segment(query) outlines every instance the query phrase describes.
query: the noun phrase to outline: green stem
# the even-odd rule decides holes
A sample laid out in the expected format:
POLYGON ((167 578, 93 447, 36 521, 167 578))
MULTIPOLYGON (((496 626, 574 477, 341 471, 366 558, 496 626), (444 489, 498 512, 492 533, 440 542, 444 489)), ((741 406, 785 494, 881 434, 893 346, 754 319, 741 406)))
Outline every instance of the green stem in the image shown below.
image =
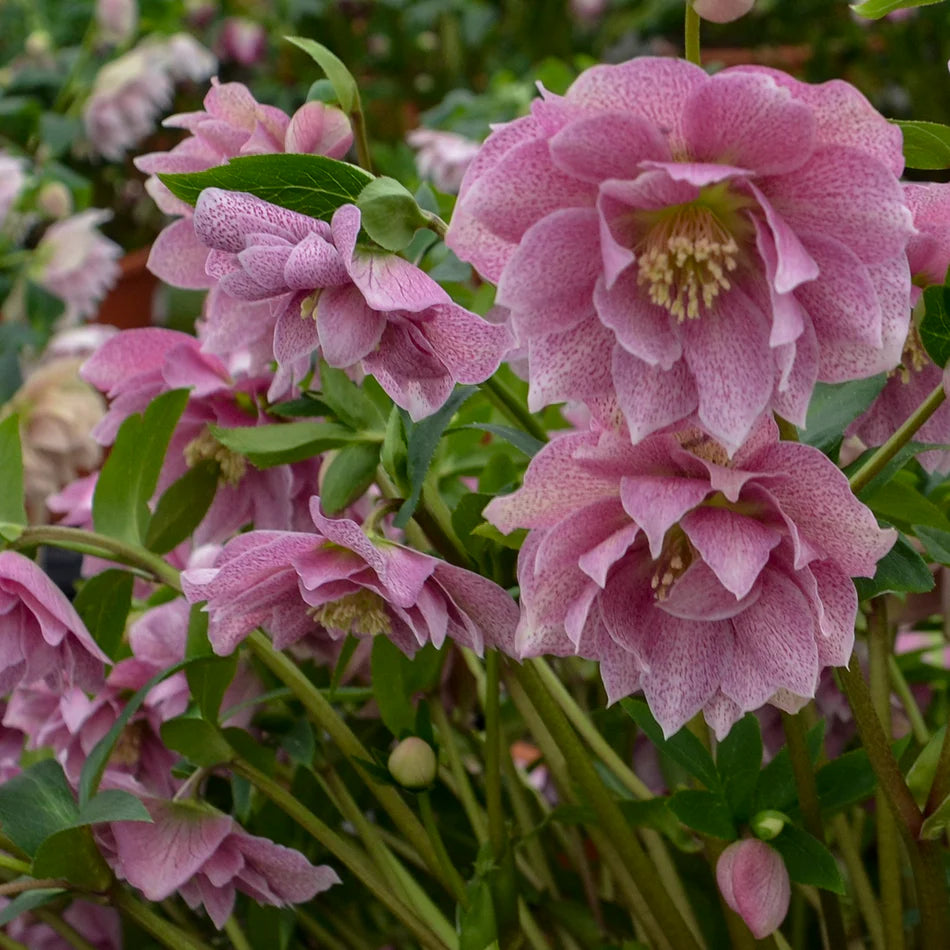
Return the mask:
POLYGON ((887 663, 892 689, 900 700, 913 732, 915 739, 921 746, 925 746, 930 740, 930 733, 916 700, 893 654, 888 654, 887 663))
POLYGON ((121 913, 147 932, 168 950, 211 950, 206 943, 194 937, 154 912, 149 905, 140 901, 129 891, 122 887, 115 887, 111 893, 111 902, 121 913))
POLYGON ((57 913, 45 907, 32 908, 31 914, 48 926, 76 950, 97 950, 97 948, 57 913))
POLYGON ((9 547, 20 548, 48 545, 90 553, 90 550, 103 557, 140 569, 177 591, 181 591, 179 572, 159 556, 139 546, 88 530, 60 525, 46 525, 26 528, 15 542, 9 547))
POLYGON ((226 921, 223 929, 225 934, 230 941, 233 950, 253 950, 252 946, 235 917, 231 916, 226 921))
POLYGON ((617 853, 623 866, 645 899, 651 913, 670 942, 680 950, 698 950, 699 946, 685 921, 668 894, 658 881, 652 864, 610 793, 598 775, 590 758, 573 728, 545 686, 534 662, 530 661, 521 666, 512 666, 513 675, 523 688, 564 755, 571 775, 598 816, 598 826, 617 853))
POLYGON ((700 17, 693 7, 691 0, 687 0, 685 16, 685 59, 697 65, 701 65, 700 46, 700 17))
POLYGON ((380 877, 362 851, 339 835, 298 801, 293 795, 279 784, 246 762, 237 759, 230 764, 233 771, 246 779, 266 797, 284 812, 359 878, 362 884, 410 930, 427 950, 445 950, 446 944, 430 931, 412 909, 395 896, 387 883, 380 877))
POLYGON ((848 872, 850 883, 855 895, 857 906, 864 919, 867 931, 873 950, 888 950, 890 945, 885 942, 882 916, 878 900, 866 871, 850 825, 843 814, 837 814, 831 820, 836 841, 848 872))
POLYGON ((873 453, 861 467, 848 480, 853 492, 857 494, 877 475, 882 471, 887 464, 933 414, 947 398, 942 384, 937 386, 914 412, 888 440, 873 453))
POLYGON ((54 889, 61 888, 68 888, 68 883, 62 879, 45 879, 27 878, 0 884, 0 896, 6 896, 15 895, 32 890, 54 889))
POLYGON ((15 872, 19 874, 24 874, 29 875, 31 872, 31 865, 29 862, 20 860, 0 851, 0 868, 4 868, 15 872))
POLYGON ((485 661, 486 675, 486 688, 484 709, 485 719, 485 790, 489 832, 493 856, 498 862, 505 852, 507 839, 502 808, 501 764, 500 681, 500 657, 497 650, 488 650, 485 661))
MULTIPOLYGON (((904 943, 902 878, 902 859, 899 841, 899 833, 894 815, 886 805, 883 792, 878 788, 875 797, 877 806, 875 814, 877 841, 879 880, 883 926, 888 950, 902 950, 904 943)), ((890 655, 890 636, 887 617, 886 603, 883 597, 874 597, 871 602, 868 624, 870 694, 875 713, 887 737, 892 735, 890 693, 887 660, 890 655)))
POLYGON ((426 222, 426 227, 435 233, 439 238, 444 240, 446 236, 448 228, 447 223, 436 214, 420 209, 426 222))
MULTIPOLYGON (((805 738, 805 732, 801 718, 782 712, 782 718, 803 819, 806 830, 822 844, 826 841, 814 776, 805 738)), ((819 894, 828 947, 832 950, 847 946, 841 908, 837 895, 821 888, 819 894)))
POLYGON ((26 945, 4 934, 0 930, 0 947, 4 950, 31 950, 26 945))
POLYGON ((325 950, 353 950, 353 945, 345 943, 311 916, 303 912, 299 908, 295 908, 298 922, 300 926, 318 941, 318 946, 325 950))
POLYGON ((423 825, 427 832, 438 858, 443 878, 450 888, 459 904, 464 908, 469 907, 469 899, 465 887, 465 883, 452 861, 446 849, 433 812, 429 791, 423 791, 418 796, 419 804, 423 825))
POLYGON ((372 761, 372 757, 356 736, 336 713, 333 708, 292 660, 275 649, 263 633, 255 630, 246 640, 255 656, 291 690, 307 711, 315 723, 327 732, 331 740, 346 757, 399 829, 438 879, 442 877, 438 859, 424 828, 394 787, 377 783, 365 770, 359 760, 372 761))
POLYGON ((373 168, 365 119, 362 108, 357 104, 351 112, 350 117, 354 135, 358 164, 368 172, 373 173, 373 168))
POLYGON ((496 375, 480 383, 480 387, 494 404, 514 422, 525 431, 541 442, 548 442, 548 433, 539 421, 496 375))
POLYGON ((518 917, 522 932, 529 946, 534 950, 550 950, 550 945, 537 923, 523 898, 518 897, 518 917))

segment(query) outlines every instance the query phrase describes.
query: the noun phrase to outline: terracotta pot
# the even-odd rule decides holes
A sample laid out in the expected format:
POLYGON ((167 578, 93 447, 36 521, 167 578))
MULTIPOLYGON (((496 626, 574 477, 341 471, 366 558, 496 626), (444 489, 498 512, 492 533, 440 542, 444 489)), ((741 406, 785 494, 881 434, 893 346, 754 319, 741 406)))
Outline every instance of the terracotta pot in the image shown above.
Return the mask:
POLYGON ((96 319, 98 323, 110 324, 123 329, 150 326, 153 319, 155 296, 160 280, 146 268, 150 248, 146 247, 128 253, 120 261, 121 273, 117 283, 101 303, 96 319))

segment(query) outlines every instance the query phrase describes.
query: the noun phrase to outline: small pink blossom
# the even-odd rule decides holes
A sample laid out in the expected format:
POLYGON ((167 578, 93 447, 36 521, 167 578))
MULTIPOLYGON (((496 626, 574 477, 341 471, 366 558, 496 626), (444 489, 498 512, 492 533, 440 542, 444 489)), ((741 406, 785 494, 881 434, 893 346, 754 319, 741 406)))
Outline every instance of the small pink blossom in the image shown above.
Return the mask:
POLYGON ((755 0, 688 0, 698 15, 704 19, 718 23, 726 23, 740 18, 750 11, 754 4, 755 0))
POLYGON ((60 321, 63 326, 68 326, 94 314, 100 301, 117 280, 119 275, 118 259, 122 252, 119 245, 103 236, 97 228, 111 216, 109 212, 97 209, 90 209, 52 224, 44 234, 37 246, 31 268, 33 278, 48 291, 63 300, 67 308, 60 321))
MULTIPOLYGON (((207 261, 208 273, 218 279, 221 295, 251 302, 268 302, 273 321, 273 352, 280 369, 268 395, 272 399, 284 394, 290 382, 299 380, 309 371, 311 354, 318 349, 330 367, 358 366, 375 377, 390 397, 416 420, 433 413, 445 403, 457 382, 478 383, 494 373, 511 342, 506 327, 491 324, 454 303, 445 290, 424 272, 396 254, 368 249, 357 243, 362 215, 355 205, 340 206, 329 224, 271 204, 251 195, 210 188, 202 192, 195 209, 194 228, 198 239, 212 249, 207 261)), ((229 315, 216 309, 223 301, 220 295, 211 301, 207 320, 223 330, 229 315)), ((247 346, 248 340, 238 336, 235 342, 247 346)))
POLYGON ((762 940, 779 928, 787 913, 790 901, 790 881, 781 854, 759 839, 746 839, 731 843, 721 854, 716 866, 716 878, 721 894, 730 908, 741 916, 756 939, 762 940))
POLYGON ((97 0, 95 9, 96 23, 102 37, 106 42, 115 45, 124 43, 133 37, 137 27, 138 19, 138 5, 137 0, 97 0))
POLYGON ((177 892, 192 909, 203 904, 215 926, 220 930, 232 913, 237 890, 246 894, 259 903, 280 906, 306 902, 341 881, 335 871, 327 865, 314 866, 299 851, 276 844, 269 839, 250 835, 229 816, 197 802, 149 800, 145 802, 154 822, 114 822, 110 826, 115 846, 113 860, 117 874, 139 889, 149 901, 162 901, 177 892))
POLYGON ((2 228, 6 218, 26 183, 26 178, 21 160, 4 152, 0 152, 0 228, 2 228))
POLYGON ((102 664, 110 661, 93 640, 80 617, 64 595, 33 561, 14 551, 2 551, 0 555, 0 617, 2 621, 0 667, 0 693, 5 693, 21 682, 27 684, 42 680, 57 687, 67 684, 75 684, 86 689, 95 689, 102 681, 102 664))
POLYGON ((245 67, 251 66, 263 59, 267 51, 267 34, 263 25, 249 18, 232 16, 226 18, 222 24, 221 33, 216 48, 219 58, 223 61, 233 61, 245 67))
POLYGON ((420 177, 431 180, 437 189, 447 193, 457 194, 465 172, 480 147, 479 143, 456 133, 425 128, 418 128, 409 132, 406 137, 408 144, 416 150, 416 165, 420 177))
POLYGON ((544 92, 527 116, 495 128, 468 169, 447 237, 448 245, 498 286, 497 302, 508 309, 517 341, 528 352, 531 408, 566 399, 583 399, 593 408, 616 394, 634 441, 697 413, 700 425, 733 454, 766 410, 802 425, 815 380, 834 382, 873 375, 896 366, 907 330, 910 278, 904 251, 913 229, 898 177, 903 167, 901 136, 854 88, 839 80, 811 86, 775 70, 752 66, 725 69, 711 76, 687 61, 642 57, 620 65, 600 65, 583 72, 563 97, 544 92))
POLYGON ((487 578, 379 537, 371 538, 351 519, 329 519, 320 512, 318 497, 312 498, 310 507, 315 533, 253 531, 234 538, 225 545, 212 568, 186 570, 182 575, 183 590, 191 603, 207 600, 210 642, 218 655, 228 655, 257 626, 264 627, 280 650, 305 638, 338 640, 350 633, 360 636, 386 635, 409 656, 428 642, 440 648, 447 637, 481 654, 487 646, 509 649, 518 611, 508 594, 487 578))
POLYGON ((775 424, 766 418, 730 462, 725 449, 695 428, 658 433, 633 446, 625 436, 608 430, 565 434, 554 439, 531 460, 520 491, 493 499, 484 513, 502 531, 531 528, 518 557, 522 613, 515 641, 515 655, 574 654, 600 660, 601 675, 611 702, 642 688, 653 714, 669 736, 700 710, 721 738, 744 713, 770 701, 788 710, 814 694, 823 667, 847 664, 853 641, 857 599, 851 576, 873 576, 877 562, 893 544, 896 532, 880 530, 871 512, 853 496, 843 475, 821 452, 802 444, 778 441, 775 424))

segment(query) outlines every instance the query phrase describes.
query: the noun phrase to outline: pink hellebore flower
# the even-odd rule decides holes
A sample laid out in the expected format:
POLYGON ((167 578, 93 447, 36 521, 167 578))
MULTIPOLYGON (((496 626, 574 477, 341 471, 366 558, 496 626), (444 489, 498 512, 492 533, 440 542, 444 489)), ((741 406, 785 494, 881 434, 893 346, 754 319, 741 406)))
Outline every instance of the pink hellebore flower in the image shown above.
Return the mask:
POLYGON ((709 21, 719 23, 726 23, 738 19, 750 11, 754 4, 754 0, 687 0, 692 3, 693 8, 700 17, 709 21))
POLYGON ((93 640, 80 617, 65 596, 33 561, 14 551, 0 552, 0 681, 0 694, 7 693, 19 683, 32 683, 42 679, 51 685, 75 684, 90 691, 102 684, 102 664, 110 661, 93 640))
POLYGON ((745 839, 731 843, 721 854, 716 867, 716 877, 721 894, 730 908, 741 916, 756 939, 763 939, 779 928, 787 913, 790 900, 790 881, 782 857, 766 843, 757 839, 745 839))
POLYGON ((730 462, 725 449, 695 428, 656 434, 636 445, 612 430, 558 436, 532 459, 520 491, 492 500, 484 515, 505 533, 520 527, 531 528, 519 555, 522 614, 515 641, 517 655, 575 654, 600 660, 602 678, 611 703, 641 688, 665 735, 673 734, 700 709, 721 739, 739 717, 769 701, 794 710, 815 693, 821 668, 849 662, 857 602, 852 575, 872 576, 877 562, 894 543, 895 531, 879 529, 871 512, 853 496, 842 473, 818 449, 777 439, 776 424, 766 417, 730 462))
POLYGON ((447 193, 457 194, 465 172, 480 147, 479 143, 456 133, 420 127, 409 132, 406 137, 407 143, 416 150, 416 164, 420 177, 431 180, 437 189, 447 193))
POLYGON ((563 97, 544 92, 529 115, 494 129, 466 174, 447 239, 450 248, 498 285, 497 303, 509 309, 518 344, 528 350, 531 408, 566 399, 583 399, 593 406, 616 393, 634 441, 697 413, 701 426, 733 455, 767 409, 802 426, 815 380, 834 382, 869 376, 896 366, 907 330, 910 281, 904 250, 913 229, 897 176, 903 168, 900 131, 881 117, 855 89, 839 80, 812 86, 762 66, 729 68, 711 76, 684 60, 641 58, 623 64, 595 66, 580 75, 563 97))
POLYGON ((232 16, 226 18, 222 24, 221 33, 216 48, 219 58, 224 61, 234 61, 243 66, 251 66, 263 59, 267 51, 267 33, 263 25, 249 18, 232 16))
MULTIPOLYGON (((330 224, 265 202, 251 195, 211 188, 202 192, 195 209, 194 229, 201 242, 214 249, 207 259, 207 272, 218 279, 223 294, 246 301, 270 301, 274 322, 273 352, 281 369, 268 395, 274 399, 308 371, 312 352, 319 349, 329 365, 344 368, 356 365, 376 377, 383 389, 416 420, 433 413, 446 402, 456 382, 477 383, 491 376, 511 344, 507 328, 491 324, 454 303, 445 290, 424 272, 400 256, 357 246, 361 215, 356 205, 342 205, 334 214, 330 224)), ((224 320, 211 305, 209 321, 224 320)))
POLYGON ((118 278, 120 269, 117 261, 122 252, 120 246, 105 237, 98 231, 98 227, 111 216, 109 212, 98 209, 89 209, 52 224, 45 233, 37 246, 31 268, 35 281, 66 304, 66 310, 60 320, 61 325, 68 326, 94 314, 99 303, 118 278))
POLYGON ((309 507, 317 533, 250 531, 225 544, 213 568, 186 570, 182 575, 183 590, 191 603, 207 600, 210 644, 218 655, 228 655, 256 626, 263 626, 279 649, 316 634, 336 641, 351 633, 360 636, 386 635, 409 656, 428 642, 440 648, 447 637, 481 654, 486 646, 510 651, 518 610, 507 593, 488 579, 440 560, 378 537, 370 539, 353 520, 325 518, 315 496, 309 507))
MULTIPOLYGON (((906 421, 941 381, 943 371, 931 361, 922 344, 916 324, 922 314, 914 313, 904 345, 900 365, 890 373, 883 390, 865 413, 848 428, 847 435, 857 435, 866 446, 880 446, 906 421)), ((919 302, 922 287, 944 283, 950 262, 950 183, 904 184, 905 195, 919 233, 909 243, 907 253, 914 284, 910 303, 919 302)), ((915 437, 918 441, 939 444, 950 444, 950 403, 944 403, 922 426, 915 437)), ((927 471, 950 472, 950 450, 934 450, 921 453, 918 459, 927 471)))
POLYGON ((114 838, 116 873, 141 891, 148 901, 162 901, 177 891, 192 909, 203 904, 216 927, 221 929, 233 911, 236 891, 241 891, 259 903, 280 906, 306 902, 341 880, 329 865, 314 866, 299 852, 245 832, 231 817, 205 805, 186 801, 156 801, 146 802, 154 822, 115 822, 110 825, 114 838))
POLYGON ((137 0, 97 0, 95 10, 96 24, 103 39, 108 43, 118 45, 131 39, 136 31, 139 13, 137 0))

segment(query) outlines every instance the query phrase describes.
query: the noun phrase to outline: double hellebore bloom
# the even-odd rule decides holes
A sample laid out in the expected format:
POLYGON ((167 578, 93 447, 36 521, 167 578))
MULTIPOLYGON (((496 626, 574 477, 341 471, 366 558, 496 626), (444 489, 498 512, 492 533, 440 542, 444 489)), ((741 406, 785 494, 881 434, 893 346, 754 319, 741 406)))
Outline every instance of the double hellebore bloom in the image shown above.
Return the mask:
POLYGON ((515 641, 517 655, 575 654, 600 660, 602 677, 610 702, 642 689, 655 717, 669 736, 700 710, 721 738, 741 715, 769 701, 792 710, 814 694, 822 667, 848 663, 857 604, 852 575, 872 576, 877 562, 893 544, 896 532, 879 529, 871 512, 854 497, 843 474, 820 452, 806 445, 778 441, 776 425, 766 417, 730 462, 725 448, 695 428, 656 434, 635 445, 614 430, 561 435, 542 449, 529 464, 521 490, 492 500, 484 513, 501 531, 530 528, 519 557, 522 615, 515 641))
MULTIPOLYGON (((358 246, 361 216, 356 205, 343 205, 334 214, 330 224, 265 202, 251 195, 211 188, 202 192, 195 209, 194 228, 199 240, 213 250, 207 260, 207 272, 218 279, 222 294, 245 301, 270 301, 274 316, 273 353, 281 369, 269 393, 272 399, 308 371, 311 353, 319 349, 329 366, 345 368, 357 365, 375 377, 386 392, 415 419, 430 415, 446 402, 456 382, 480 383, 493 373, 511 344, 507 328, 489 323, 454 303, 445 290, 420 269, 397 255, 358 246)), ((213 301, 208 316, 209 323, 228 319, 217 312, 213 301)))
POLYGON ((63 594, 33 561, 13 551, 0 552, 0 693, 7 693, 19 683, 31 683, 43 679, 51 685, 75 684, 89 691, 102 684, 102 664, 110 662, 94 641, 78 614, 63 594))
POLYGON ((322 514, 316 496, 309 505, 316 533, 251 531, 227 542, 211 569, 189 569, 182 574, 183 590, 191 603, 207 600, 210 643, 218 655, 228 655, 256 626, 263 626, 279 649, 305 639, 340 640, 349 633, 359 636, 386 635, 409 656, 429 641, 439 648, 447 637, 481 654, 486 646, 510 650, 518 612, 514 602, 503 589, 479 575, 379 537, 371 538, 351 519, 329 519, 322 514))
POLYGON ((779 927, 787 914, 790 901, 790 882, 788 873, 780 854, 763 841, 756 839, 745 839, 731 844, 722 853, 716 865, 716 877, 720 891, 728 906, 741 916, 756 939, 763 939, 779 927))
POLYGON ((645 58, 588 69, 562 97, 545 92, 528 115, 496 128, 468 169, 447 238, 448 245, 498 286, 497 303, 507 308, 519 344, 528 354, 531 408, 566 399, 583 399, 594 410, 616 393, 634 441, 697 413, 700 425, 732 455, 767 409, 802 426, 815 380, 834 382, 874 375, 897 365, 908 326, 909 273, 904 249, 913 230, 898 177, 903 167, 901 136, 855 89, 839 80, 812 86, 761 66, 728 68, 712 76, 686 61, 645 58))

